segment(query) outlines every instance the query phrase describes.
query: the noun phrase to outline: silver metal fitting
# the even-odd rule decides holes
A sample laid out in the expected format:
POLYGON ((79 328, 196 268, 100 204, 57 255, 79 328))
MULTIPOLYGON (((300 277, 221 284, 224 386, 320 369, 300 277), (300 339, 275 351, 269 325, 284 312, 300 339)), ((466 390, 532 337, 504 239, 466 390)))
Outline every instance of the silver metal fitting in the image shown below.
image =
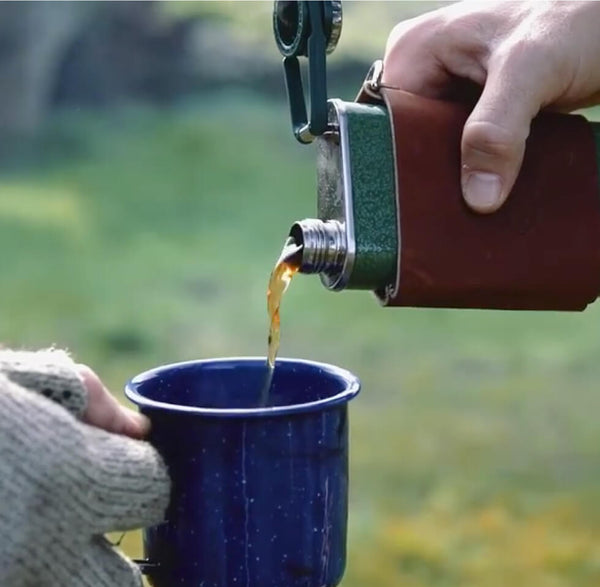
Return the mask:
POLYGON ((329 289, 339 289, 345 285, 341 281, 348 252, 345 226, 342 222, 335 220, 305 219, 295 223, 290 230, 290 235, 302 249, 302 255, 299 272, 309 274, 320 274, 323 282, 329 289))
POLYGON ((381 87, 381 83, 383 74, 383 60, 376 60, 372 65, 368 72, 364 83, 373 93, 378 93, 381 87))
POLYGON ((343 15, 342 12, 342 0, 331 0, 330 4, 331 16, 331 30, 330 30, 326 48, 326 53, 331 54, 336 47, 341 36, 343 15))

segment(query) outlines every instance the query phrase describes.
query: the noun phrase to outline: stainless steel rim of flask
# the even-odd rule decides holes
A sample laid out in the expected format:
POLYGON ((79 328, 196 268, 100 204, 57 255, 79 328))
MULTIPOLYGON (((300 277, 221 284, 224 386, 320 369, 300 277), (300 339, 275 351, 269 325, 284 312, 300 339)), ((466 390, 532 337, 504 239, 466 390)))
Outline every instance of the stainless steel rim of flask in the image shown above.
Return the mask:
POLYGON ((337 220, 323 220, 310 218, 298 221, 291 227, 289 235, 302 247, 299 262, 299 272, 307 274, 320 274, 324 278, 332 282, 328 285, 333 289, 342 276, 348 253, 348 246, 345 227, 343 223, 337 220))

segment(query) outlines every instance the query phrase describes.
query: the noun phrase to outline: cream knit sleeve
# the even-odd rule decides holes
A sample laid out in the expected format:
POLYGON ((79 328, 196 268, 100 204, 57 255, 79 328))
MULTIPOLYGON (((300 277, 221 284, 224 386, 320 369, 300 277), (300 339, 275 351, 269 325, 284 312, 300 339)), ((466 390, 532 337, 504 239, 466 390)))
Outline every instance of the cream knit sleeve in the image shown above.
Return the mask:
POLYGON ((157 523, 162 519, 169 500, 170 484, 167 470, 160 456, 149 443, 134 440, 87 425, 76 418, 85 408, 85 390, 72 362, 65 354, 55 351, 32 353, 0 351, 0 534, 0 586, 12 587, 142 587, 140 571, 104 539, 103 534, 109 531, 131 529, 157 523), (48 401, 45 396, 57 401, 48 401))
POLYGON ((6 350, 0 350, 0 373, 6 376, 12 382, 31 391, 36 392, 48 398, 61 405, 77 417, 81 416, 85 410, 87 403, 87 392, 82 379, 77 370, 74 362, 65 351, 52 349, 34 352, 6 350))

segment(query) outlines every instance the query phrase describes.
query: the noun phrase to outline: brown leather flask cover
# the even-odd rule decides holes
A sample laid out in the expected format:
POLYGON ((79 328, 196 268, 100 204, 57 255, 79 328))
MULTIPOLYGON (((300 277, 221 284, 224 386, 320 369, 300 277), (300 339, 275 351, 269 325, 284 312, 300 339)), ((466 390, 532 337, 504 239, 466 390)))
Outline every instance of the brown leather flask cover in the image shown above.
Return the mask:
POLYGON ((600 199, 594 137, 589 123, 581 116, 550 113, 541 114, 533 121, 521 172, 507 201, 499 211, 485 216, 472 212, 463 201, 460 180, 460 149, 462 129, 469 113, 464 106, 420 97, 395 89, 383 88, 381 92, 390 114, 396 161, 396 186, 399 246, 397 281, 382 301, 386 305, 397 306, 547 310, 582 310, 600 294, 600 199))

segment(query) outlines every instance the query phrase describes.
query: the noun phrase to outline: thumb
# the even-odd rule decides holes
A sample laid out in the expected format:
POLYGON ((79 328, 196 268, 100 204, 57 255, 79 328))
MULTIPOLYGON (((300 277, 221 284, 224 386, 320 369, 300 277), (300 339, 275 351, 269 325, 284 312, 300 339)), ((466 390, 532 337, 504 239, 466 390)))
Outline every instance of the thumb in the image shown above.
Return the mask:
POLYGON ((87 406, 83 414, 84 422, 111 432, 140 439, 146 437, 149 431, 150 423, 145 416, 122 406, 117 400, 104 386, 97 374, 86 365, 80 364, 76 368, 83 381, 88 397, 87 406))
POLYGON ((478 213, 491 213, 498 209, 508 197, 520 170, 525 150, 525 144, 529 133, 531 121, 540 108, 540 101, 533 90, 535 86, 530 77, 526 81, 525 74, 513 67, 509 72, 504 68, 489 71, 485 87, 477 104, 466 122, 463 130, 461 150, 462 162, 461 176, 463 195, 468 206, 478 213))

